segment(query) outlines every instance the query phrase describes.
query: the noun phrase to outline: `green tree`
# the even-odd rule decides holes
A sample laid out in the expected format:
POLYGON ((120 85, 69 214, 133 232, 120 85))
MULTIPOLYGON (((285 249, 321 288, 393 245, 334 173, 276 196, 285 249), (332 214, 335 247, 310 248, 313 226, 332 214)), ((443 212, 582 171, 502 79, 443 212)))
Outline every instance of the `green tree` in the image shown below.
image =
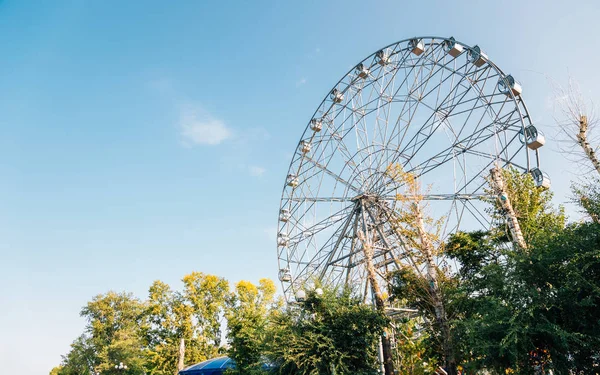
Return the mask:
POLYGON ((377 349, 379 340, 389 322, 387 318, 376 310, 351 297, 349 291, 341 294, 331 290, 326 290, 323 295, 311 292, 302 306, 294 306, 274 314, 269 327, 269 335, 266 352, 271 361, 279 367, 279 373, 292 375, 357 374, 375 374, 378 368, 377 349))
POLYGON ((103 295, 96 296, 82 309, 81 314, 87 321, 86 329, 87 341, 94 354, 94 370, 106 374, 118 373, 114 368, 115 364, 122 362, 128 366, 130 375, 143 374, 145 369, 145 353, 143 352, 144 344, 142 335, 145 329, 144 310, 144 304, 130 294, 124 293, 116 293, 111 291, 103 295))
POLYGON ((116 364, 122 363, 127 366, 126 375, 142 375, 146 373, 147 365, 147 360, 143 338, 137 330, 130 328, 118 330, 109 344, 101 349, 98 354, 99 364, 96 369, 99 373, 104 374, 123 375, 121 371, 114 368, 116 364))
POLYGON ((148 357, 153 369, 153 373, 159 375, 176 374, 179 369, 179 349, 182 339, 187 347, 184 353, 183 363, 192 363, 206 359, 205 355, 198 355, 203 345, 197 345, 201 338, 194 336, 193 308, 185 300, 181 293, 175 292, 165 283, 156 280, 149 289, 149 293, 146 314, 149 324, 146 334, 149 349, 148 357))
POLYGON ((169 285, 160 281, 155 281, 150 288, 145 316, 149 324, 145 334, 148 342, 148 358, 155 374, 162 375, 175 374, 187 364, 199 362, 215 356, 219 353, 221 341, 221 323, 229 290, 228 282, 221 277, 194 272, 183 277, 184 288, 182 292, 172 290, 169 285))
POLYGON ((80 335, 71 345, 71 349, 68 354, 62 357, 62 365, 52 370, 56 375, 91 375, 98 362, 94 349, 91 345, 90 339, 85 335, 80 335))
POLYGON ((116 334, 121 331, 135 330, 143 325, 143 320, 144 306, 142 302, 128 293, 117 293, 111 291, 103 295, 99 295, 93 298, 81 311, 81 316, 87 320, 86 331, 90 338, 92 345, 96 348, 104 347, 110 344, 114 339, 116 334))
MULTIPOLYGON (((553 207, 552 203, 553 194, 550 190, 536 187, 532 177, 529 173, 524 174, 514 168, 501 170, 506 189, 527 244, 533 244, 539 238, 545 239, 559 232, 565 227, 566 219, 563 206, 556 209, 553 207)), ((494 200, 489 210, 496 222, 500 223, 499 227, 495 228, 494 234, 501 236, 499 240, 509 241, 502 210, 498 202, 494 200)))
POLYGON ((229 344, 228 355, 236 362, 236 369, 233 373, 245 374, 261 373, 264 359, 265 343, 269 317, 281 304, 275 298, 276 287, 271 279, 260 279, 258 286, 246 281, 240 281, 235 286, 235 290, 228 302, 226 315, 228 331, 227 339, 229 344))
MULTIPOLYGON (((485 370, 500 374, 508 372, 523 374, 533 373, 542 367, 554 369, 556 373, 592 373, 600 357, 597 307, 600 303, 599 228, 596 222, 573 224, 565 228, 562 209, 556 210, 550 205, 551 193, 534 187, 529 178, 509 171, 505 178, 511 187, 511 199, 519 214, 519 221, 529 244, 527 251, 516 251, 506 243, 502 230, 455 234, 447 244, 445 252, 460 265, 457 285, 448 308, 458 313, 454 322, 454 331, 464 367, 474 372, 485 370)), ((589 204, 585 211, 593 215, 597 202, 592 188, 585 189, 589 204)))
POLYGON ((196 334, 203 337, 206 341, 206 356, 212 356, 216 355, 221 344, 221 324, 224 313, 226 301, 229 294, 229 284, 226 279, 213 275, 209 275, 199 272, 193 272, 183 277, 184 289, 182 295, 185 300, 193 309, 193 314, 194 318, 197 323, 196 330, 196 334))

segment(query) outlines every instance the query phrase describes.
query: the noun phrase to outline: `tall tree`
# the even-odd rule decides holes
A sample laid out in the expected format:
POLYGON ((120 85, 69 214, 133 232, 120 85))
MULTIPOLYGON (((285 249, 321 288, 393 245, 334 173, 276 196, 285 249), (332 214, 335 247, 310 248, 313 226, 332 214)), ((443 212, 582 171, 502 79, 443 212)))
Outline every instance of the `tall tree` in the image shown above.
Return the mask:
POLYGON ((349 292, 340 293, 326 289, 323 295, 313 292, 309 293, 302 306, 294 306, 273 315, 269 328, 269 336, 267 342, 267 354, 271 361, 280 368, 278 373, 292 375, 375 374, 378 368, 377 351, 379 339, 385 328, 389 323, 385 316, 370 306, 362 304, 360 300, 352 298, 349 292))
POLYGON ((89 337, 85 335, 81 335, 71 344, 71 348, 68 354, 62 357, 62 365, 52 370, 57 375, 92 375, 98 363, 97 357, 93 347, 91 345, 89 337))
POLYGON ((193 272, 183 277, 184 289, 181 296, 185 305, 191 307, 193 319, 195 323, 193 337, 203 337, 204 344, 203 353, 209 358, 215 356, 219 351, 221 345, 222 335, 221 327, 224 314, 226 301, 229 295, 229 284, 226 279, 213 275, 209 275, 199 272, 193 272))
POLYGON ((563 155, 565 155, 575 162, 577 166, 589 166, 600 175, 600 160, 597 154, 600 142, 596 133, 598 126, 598 121, 595 114, 593 105, 588 104, 581 93, 577 84, 570 79, 566 89, 559 85, 555 85, 555 99, 557 111, 555 118, 559 131, 559 136, 558 145, 562 147, 563 155))
POLYGON ((281 305, 280 300, 275 299, 276 287, 271 279, 260 279, 258 286, 246 281, 240 281, 235 286, 235 290, 228 301, 226 314, 228 331, 227 337, 229 345, 228 354, 236 363, 236 372, 245 375, 262 372, 267 326, 270 314, 281 305))
POLYGON ((396 217, 396 230, 408 247, 415 252, 414 260, 426 266, 424 275, 417 267, 409 268, 400 271, 397 276, 406 276, 410 274, 416 276, 421 277, 420 284, 426 286, 426 291, 422 293, 420 308, 425 308, 424 313, 431 312, 433 316, 430 316, 435 323, 430 327, 436 332, 432 337, 438 338, 441 351, 441 359, 446 370, 451 375, 456 374, 456 362, 454 357, 452 337, 441 284, 439 279, 444 276, 437 264, 437 260, 443 255, 443 247, 439 237, 442 220, 435 220, 425 214, 426 207, 423 202, 423 193, 418 179, 413 174, 405 172, 401 165, 393 165, 388 167, 387 173, 394 179, 401 183, 405 190, 403 194, 398 194, 397 199, 401 204, 396 217), (429 225, 429 230, 425 225, 429 225))
POLYGON ((146 335, 150 347, 149 358, 158 375, 177 374, 186 364, 199 362, 215 356, 219 351, 221 340, 221 323, 228 294, 228 283, 225 279, 212 275, 195 272, 183 277, 184 288, 182 292, 174 291, 166 284, 160 281, 156 281, 150 286, 146 314, 147 319, 150 325, 146 335))
MULTIPOLYGON (((565 332, 548 313, 554 292, 545 282, 551 262, 539 268, 540 260, 550 261, 549 253, 560 241, 565 232, 565 218, 562 208, 554 209, 550 202, 552 195, 549 191, 537 188, 529 175, 524 175, 514 170, 503 171, 508 193, 528 245, 527 251, 505 245, 508 241, 507 230, 501 225, 489 232, 455 233, 446 246, 446 253, 459 263, 458 286, 455 290, 449 307, 457 318, 453 321, 455 339, 465 367, 472 371, 486 370, 498 374, 510 371, 526 374, 531 373, 536 366, 559 364, 558 355, 565 332)), ((494 201, 491 210, 493 215, 502 217, 502 206, 494 201)))
POLYGON ((184 304, 180 295, 172 291, 169 285, 160 281, 156 281, 150 286, 146 314, 149 324, 146 336, 149 348, 149 360, 156 375, 168 375, 175 374, 179 371, 178 365, 179 359, 183 360, 177 350, 180 340, 191 340, 193 331, 192 310, 184 304))
POLYGON ((127 365, 131 374, 143 374, 145 370, 145 358, 143 336, 143 332, 145 328, 144 313, 144 304, 130 294, 124 293, 116 293, 111 291, 103 295, 96 296, 82 309, 81 314, 87 321, 86 332, 89 338, 89 342, 96 356, 95 370, 105 374, 117 373, 113 366, 122 362, 127 365))

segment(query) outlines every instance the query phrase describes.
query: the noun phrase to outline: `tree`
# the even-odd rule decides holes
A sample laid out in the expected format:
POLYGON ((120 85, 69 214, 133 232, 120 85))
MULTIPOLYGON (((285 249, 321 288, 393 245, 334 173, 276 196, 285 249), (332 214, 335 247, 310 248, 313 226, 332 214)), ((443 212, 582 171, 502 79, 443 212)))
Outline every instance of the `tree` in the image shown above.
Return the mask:
POLYGON ((86 320, 85 333, 74 341, 68 354, 64 356, 58 374, 63 375, 89 375, 99 372, 106 374, 115 373, 114 365, 120 362, 127 363, 131 375, 143 374, 145 370, 145 356, 143 352, 144 344, 141 333, 144 326, 143 319, 143 304, 138 300, 129 294, 109 292, 103 295, 96 296, 82 309, 81 314, 86 320))
POLYGON ((218 354, 221 343, 221 325, 224 314, 226 301, 229 295, 229 282, 223 278, 213 275, 209 275, 199 272, 193 272, 183 277, 184 289, 181 295, 183 305, 180 308, 191 308, 194 323, 193 330, 193 337, 202 339, 200 343, 199 352, 207 358, 211 358, 218 354))
POLYGON ((94 355, 93 370, 105 374, 117 373, 113 366, 121 362, 126 363, 132 375, 143 374, 145 370, 145 358, 143 337, 142 333, 146 329, 144 317, 144 304, 130 294, 124 293, 116 293, 111 291, 103 295, 96 296, 82 309, 81 314, 87 321, 86 329, 87 337, 86 341, 94 355))
POLYGON ((98 354, 99 364, 96 368, 96 372, 103 374, 121 375, 121 371, 114 368, 116 364, 123 363, 127 366, 127 375, 142 375, 146 373, 147 363, 144 342, 140 332, 133 328, 127 328, 118 330, 109 344, 101 349, 98 354))
MULTIPOLYGON (((405 172, 400 165, 390 165, 386 172, 391 178, 402 184, 405 189, 404 194, 398 194, 396 198, 401 204, 394 225, 396 232, 402 238, 405 245, 411 250, 417 250, 411 261, 425 265, 425 275, 416 267, 406 267, 398 272, 394 278, 398 281, 403 276, 415 277, 414 281, 424 288, 419 290, 420 296, 414 296, 420 300, 418 307, 425 313, 432 313, 428 316, 434 323, 431 327, 431 336, 437 338, 443 366, 450 375, 456 374, 456 362, 454 356, 452 338, 440 278, 446 277, 436 264, 436 259, 443 255, 443 248, 439 236, 442 219, 436 221, 425 214, 425 207, 419 181, 414 174, 405 172), (434 230, 427 230, 426 225, 430 226, 434 230)), ((396 282, 394 294, 401 293, 396 282)))
POLYGON ((143 325, 143 318, 144 308, 143 303, 130 294, 124 293, 117 293, 111 291, 103 295, 98 295, 91 300, 81 311, 81 316, 87 320, 86 331, 92 344, 96 348, 105 347, 111 343, 119 331, 135 330, 143 325))
POLYGON ((597 130, 598 122, 594 112, 594 107, 587 104, 577 84, 570 79, 568 85, 565 89, 559 85, 555 85, 555 100, 557 104, 558 112, 555 118, 559 131, 559 137, 558 144, 562 147, 563 155, 570 156, 577 166, 581 166, 588 165, 600 175, 600 161, 597 156, 598 146, 593 145, 599 143, 594 132, 597 130))
POLYGON ((175 313, 179 311, 176 305, 174 294, 169 285, 158 280, 150 286, 149 291, 147 306, 145 314, 148 322, 148 328, 145 334, 148 345, 148 356, 149 362, 153 370, 155 375, 169 375, 174 374, 177 370, 177 350, 178 338, 184 337, 186 324, 182 324, 183 322, 187 323, 186 319, 182 319, 175 313))
POLYGON ((55 375, 91 375, 98 361, 97 360, 95 352, 91 345, 89 337, 85 335, 80 335, 71 345, 71 349, 68 354, 62 357, 62 365, 52 370, 55 375))
POLYGON ((593 179, 586 183, 578 184, 574 184, 572 188, 575 197, 575 201, 581 208, 584 214, 597 224, 600 224, 600 179, 593 179))
POLYGON ((228 300, 226 313, 228 332, 227 336, 229 345, 228 356, 236 362, 236 368, 234 373, 245 374, 263 373, 263 366, 267 326, 271 313, 281 305, 280 300, 275 299, 276 288, 272 280, 266 279, 260 279, 258 287, 247 281, 240 281, 235 286, 235 291, 228 300))
MULTIPOLYGON (((526 243, 529 244, 537 240, 546 238, 560 232, 565 225, 566 219, 563 206, 556 209, 552 206, 553 193, 549 190, 536 187, 533 179, 530 174, 524 174, 514 168, 502 169, 502 178, 505 184, 505 188, 517 218, 526 243)), ((502 207, 497 200, 493 200, 489 212, 496 222, 501 224, 494 229, 494 235, 499 236, 498 240, 509 241, 505 225, 504 214, 502 207)))
MULTIPOLYGON (((503 174, 524 235, 530 245, 526 252, 506 245, 505 230, 500 226, 489 232, 455 233, 446 246, 446 253, 459 264, 458 283, 449 306, 456 316, 454 333, 463 365, 467 370, 478 371, 485 370, 500 374, 509 371, 524 374, 534 373, 539 368, 554 368, 557 373, 567 373, 571 370, 579 370, 572 365, 576 353, 588 353, 581 356, 588 360, 598 353, 590 349, 598 346, 592 336, 596 334, 593 311, 582 309, 582 294, 575 291, 583 289, 586 297, 592 296, 592 304, 598 303, 594 287, 600 286, 600 280, 588 271, 598 262, 590 262, 590 252, 594 253, 594 239, 588 234, 581 236, 582 225, 565 227, 563 208, 555 209, 550 205, 551 193, 535 187, 529 176, 510 170, 503 174), (582 280, 589 280, 588 289, 581 287, 582 280), (572 265, 581 255, 586 261, 572 265), (582 329, 582 322, 587 322, 587 331, 582 329)), ((499 205, 494 205, 492 214, 500 216, 499 205)), ((583 298, 584 303, 590 303, 589 299, 583 298)))
POLYGON ((150 286, 146 314, 146 318, 149 324, 146 336, 149 345, 148 356, 156 374, 162 375, 175 374, 184 367, 186 363, 195 363, 214 357, 219 351, 221 336, 221 321, 229 291, 228 281, 220 277, 194 272, 183 277, 184 288, 182 292, 174 291, 166 284, 160 281, 156 281, 150 286))
POLYGON ((361 301, 351 297, 350 292, 339 293, 333 290, 325 290, 323 296, 311 291, 302 306, 294 306, 274 314, 269 327, 269 336, 267 342, 267 356, 279 369, 279 373, 292 375, 359 374, 376 374, 378 365, 377 350, 379 339, 389 322, 385 316, 370 306, 361 304, 361 301))

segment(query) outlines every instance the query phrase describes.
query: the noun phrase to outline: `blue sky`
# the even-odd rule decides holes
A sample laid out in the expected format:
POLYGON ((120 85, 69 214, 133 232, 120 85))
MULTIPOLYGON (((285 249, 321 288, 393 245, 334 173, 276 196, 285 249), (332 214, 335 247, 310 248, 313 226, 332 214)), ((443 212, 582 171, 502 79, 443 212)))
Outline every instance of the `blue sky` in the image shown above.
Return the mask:
MULTIPOLYGON (((570 74, 581 83, 582 92, 599 103, 600 79, 597 73, 600 2, 594 1, 380 1, 226 2, 190 1, 20 1, 0 0, 0 281, 0 362, 5 373, 43 374, 55 366, 84 325, 78 311, 93 295, 113 289, 131 291, 143 298, 152 280, 160 279, 178 288, 181 276, 194 270, 221 275, 232 281, 276 276, 275 227, 279 200, 289 160, 306 123, 332 85, 357 62, 383 46, 416 35, 453 36, 469 45, 479 44, 496 64, 523 83, 525 99, 536 122, 547 133, 553 133, 548 76, 564 84, 570 74)), ((553 179, 557 203, 566 202, 574 167, 549 143, 542 153, 542 164, 553 179)))

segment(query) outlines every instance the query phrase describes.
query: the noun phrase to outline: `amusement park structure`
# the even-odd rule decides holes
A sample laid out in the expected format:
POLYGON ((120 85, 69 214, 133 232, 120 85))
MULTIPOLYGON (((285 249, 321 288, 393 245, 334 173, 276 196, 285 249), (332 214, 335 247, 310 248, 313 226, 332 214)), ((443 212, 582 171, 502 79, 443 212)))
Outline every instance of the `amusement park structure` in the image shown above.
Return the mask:
MULTIPOLYGON (((504 73, 478 46, 469 46, 450 37, 415 37, 392 44, 379 50, 362 60, 335 84, 309 119, 295 150, 285 181, 278 218, 277 254, 279 262, 279 276, 287 301, 303 300, 307 290, 318 284, 349 287, 364 300, 392 314, 394 310, 386 299, 390 273, 408 267, 428 279, 438 326, 444 329, 446 317, 436 278, 437 270, 445 262, 438 249, 451 234, 460 231, 491 228, 492 219, 486 210, 491 200, 497 200, 502 208, 514 244, 522 249, 526 246, 504 185, 501 170, 511 168, 531 174, 537 186, 548 188, 551 180, 540 169, 540 148, 546 143, 543 134, 535 127, 523 99, 521 85, 512 75, 504 73)), ((383 342, 383 361, 387 375, 392 369, 388 368, 390 335, 383 342)))

